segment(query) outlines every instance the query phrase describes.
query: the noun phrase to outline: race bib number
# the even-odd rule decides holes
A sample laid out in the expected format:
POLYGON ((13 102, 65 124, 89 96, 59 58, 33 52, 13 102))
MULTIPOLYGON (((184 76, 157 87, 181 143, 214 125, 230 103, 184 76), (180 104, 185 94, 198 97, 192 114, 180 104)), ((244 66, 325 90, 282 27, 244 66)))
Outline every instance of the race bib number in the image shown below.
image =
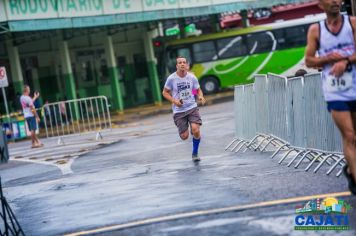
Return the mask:
POLYGON ((181 91, 180 94, 180 99, 185 100, 189 100, 192 96, 192 91, 188 89, 181 91))
POLYGON ((339 78, 334 77, 336 76, 330 75, 326 77, 326 88, 328 92, 332 92, 345 91, 351 88, 352 84, 352 72, 346 72, 339 78))

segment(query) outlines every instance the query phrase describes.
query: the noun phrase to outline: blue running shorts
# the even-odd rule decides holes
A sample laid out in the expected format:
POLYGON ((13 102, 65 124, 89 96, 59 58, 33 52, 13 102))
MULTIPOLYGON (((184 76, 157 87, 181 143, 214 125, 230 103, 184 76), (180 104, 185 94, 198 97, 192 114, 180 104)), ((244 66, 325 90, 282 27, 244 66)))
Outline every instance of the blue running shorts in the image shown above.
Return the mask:
POLYGON ((345 111, 356 112, 356 100, 352 101, 333 101, 327 102, 327 108, 330 113, 332 111, 330 110, 339 111, 345 111))
POLYGON ((37 127, 37 125, 36 118, 34 117, 30 117, 26 118, 26 123, 27 121, 29 131, 36 131, 37 127))

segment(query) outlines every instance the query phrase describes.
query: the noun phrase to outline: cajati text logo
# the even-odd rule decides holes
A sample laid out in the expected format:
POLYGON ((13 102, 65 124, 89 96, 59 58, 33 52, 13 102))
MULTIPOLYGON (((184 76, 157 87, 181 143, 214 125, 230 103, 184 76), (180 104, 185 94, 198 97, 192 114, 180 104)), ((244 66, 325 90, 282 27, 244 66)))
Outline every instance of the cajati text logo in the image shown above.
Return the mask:
POLYGON ((349 217, 347 214, 351 209, 350 203, 349 205, 343 200, 339 200, 333 197, 328 197, 324 199, 319 198, 308 201, 306 204, 296 207, 295 225, 294 229, 297 230, 350 230, 349 221, 349 217))

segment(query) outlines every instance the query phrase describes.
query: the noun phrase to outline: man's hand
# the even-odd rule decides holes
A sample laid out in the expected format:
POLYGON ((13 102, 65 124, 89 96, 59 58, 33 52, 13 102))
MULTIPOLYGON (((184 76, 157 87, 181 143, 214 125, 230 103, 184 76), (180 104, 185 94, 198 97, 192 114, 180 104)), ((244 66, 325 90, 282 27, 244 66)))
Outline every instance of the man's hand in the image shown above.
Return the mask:
POLYGON ((181 107, 183 104, 181 100, 179 100, 173 99, 172 102, 174 104, 178 107, 181 107))
POLYGON ((342 55, 336 52, 333 52, 331 53, 326 56, 327 58, 328 63, 331 63, 338 62, 344 59, 345 57, 342 55))
POLYGON ((347 66, 348 62, 347 60, 341 60, 343 61, 339 61, 335 63, 332 67, 330 71, 330 74, 336 77, 337 78, 341 77, 345 71, 347 66))
POLYGON ((37 91, 33 93, 35 94, 34 95, 33 100, 36 100, 40 95, 41 94, 37 91))
POLYGON ((200 104, 205 105, 206 101, 204 97, 205 96, 198 96, 198 100, 200 104))

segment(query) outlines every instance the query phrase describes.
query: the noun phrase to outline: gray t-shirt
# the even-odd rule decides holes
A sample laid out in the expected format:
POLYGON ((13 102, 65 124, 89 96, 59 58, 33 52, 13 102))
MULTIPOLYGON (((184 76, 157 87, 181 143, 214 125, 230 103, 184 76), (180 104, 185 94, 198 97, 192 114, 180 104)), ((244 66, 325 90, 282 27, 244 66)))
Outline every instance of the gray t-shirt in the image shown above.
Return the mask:
POLYGON ((34 107, 33 101, 31 97, 24 95, 23 94, 20 98, 20 101, 23 109, 23 113, 25 118, 33 117, 35 115, 32 112, 32 110, 34 107))
POLYGON ((183 104, 181 107, 177 107, 177 106, 173 104, 172 107, 173 113, 178 113, 187 111, 197 106, 192 90, 194 89, 196 90, 200 88, 199 83, 197 79, 194 74, 188 72, 185 77, 179 77, 175 72, 168 77, 164 87, 172 92, 171 93, 171 94, 173 98, 178 100, 182 98, 183 104))

